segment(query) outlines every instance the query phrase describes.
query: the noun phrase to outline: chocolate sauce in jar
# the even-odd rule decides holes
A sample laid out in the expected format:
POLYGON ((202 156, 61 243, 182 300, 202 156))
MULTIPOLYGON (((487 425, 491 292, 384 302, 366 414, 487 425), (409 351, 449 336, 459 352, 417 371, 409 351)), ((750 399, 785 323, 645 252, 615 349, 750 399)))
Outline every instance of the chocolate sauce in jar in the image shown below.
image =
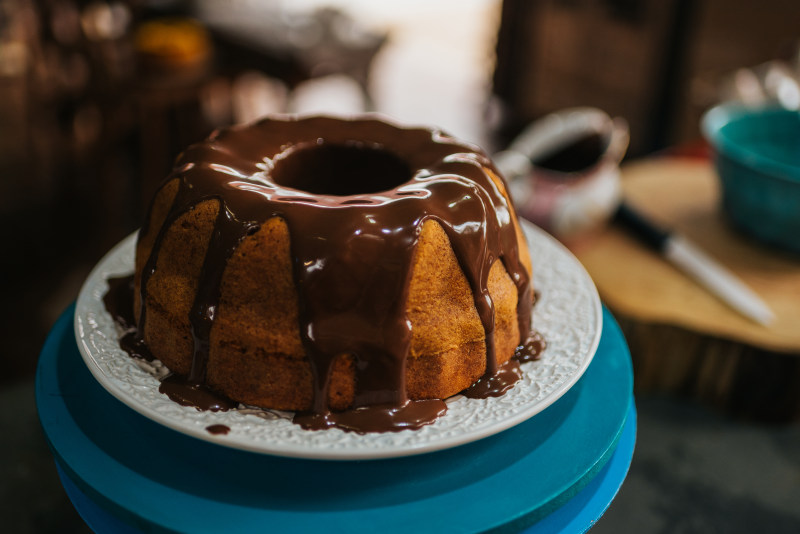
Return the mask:
POLYGON ((592 133, 577 139, 567 145, 560 148, 556 151, 532 162, 537 167, 563 173, 580 172, 597 164, 600 160, 608 147, 609 137, 598 133, 592 133))
MULTIPOLYGON (((197 406, 183 390, 203 391, 211 331, 218 309, 220 286, 227 262, 244 238, 274 216, 284 219, 289 229, 295 283, 299 293, 299 331, 311 367, 314 385, 311 413, 297 415, 296 422, 307 428, 337 427, 360 432, 399 430, 430 424, 447 409, 443 401, 409 401, 405 392, 405 362, 410 348, 411 332, 405 306, 413 254, 424 221, 436 220, 445 231, 475 297, 474 302, 485 331, 487 351, 485 383, 516 382, 506 368, 498 369, 494 352, 494 306, 488 290, 489 270, 495 261, 502 261, 517 288, 520 344, 524 345, 529 333, 531 305, 530 276, 520 261, 512 206, 496 182, 491 161, 479 151, 435 130, 401 128, 375 119, 345 121, 323 117, 271 120, 221 131, 184 152, 164 184, 178 182, 177 194, 156 239, 141 275, 140 296, 142 304, 132 345, 140 344, 147 325, 147 307, 143 289, 155 271, 166 228, 206 199, 218 201, 219 209, 190 315, 194 347, 191 371, 180 383, 165 381, 161 388, 197 406), (332 362, 339 354, 352 354, 357 362, 355 407, 347 412, 331 413, 326 402, 332 362)), ((148 232, 149 214, 141 235, 148 232)))

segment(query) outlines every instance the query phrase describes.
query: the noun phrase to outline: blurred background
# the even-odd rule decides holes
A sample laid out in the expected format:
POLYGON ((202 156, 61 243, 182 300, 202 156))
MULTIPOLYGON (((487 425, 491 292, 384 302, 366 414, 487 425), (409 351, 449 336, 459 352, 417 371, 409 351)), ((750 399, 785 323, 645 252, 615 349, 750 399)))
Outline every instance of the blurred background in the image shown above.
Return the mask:
MULTIPOLYGON (((709 149, 699 130, 702 113, 726 99, 755 104, 774 99, 789 107, 800 107, 800 7, 795 0, 412 0, 388 3, 363 0, 119 0, 0 0, 0 223, 2 303, 0 309, 2 428, 0 472, 0 514, 13 532, 82 532, 86 529, 62 492, 36 418, 32 387, 37 357, 49 328, 74 298, 90 269, 111 246, 138 228, 147 201, 181 149, 217 128, 278 112, 379 112, 403 122, 438 126, 493 153, 507 146, 528 124, 550 113, 575 106, 593 106, 628 122, 631 137, 622 171, 665 156, 687 158, 710 170, 709 149)), ((725 335, 718 330, 643 317, 608 299, 608 285, 600 292, 620 320, 631 343, 636 371, 640 423, 639 442, 628 482, 596 530, 600 532, 800 532, 800 346, 725 335), (698 360, 672 372, 669 385, 654 378, 655 334, 698 360), (705 359, 709 350, 735 352, 739 359, 727 366, 727 382, 700 383, 697 375, 703 367, 722 365, 705 359), (755 386, 741 377, 757 374, 755 386)), ((569 244, 594 276, 596 234, 569 244)), ((800 265, 797 255, 777 251, 781 272, 796 283, 800 265)), ((775 253, 746 241, 747 255, 775 253)), ((786 315, 781 324, 799 324, 800 315, 786 315)))

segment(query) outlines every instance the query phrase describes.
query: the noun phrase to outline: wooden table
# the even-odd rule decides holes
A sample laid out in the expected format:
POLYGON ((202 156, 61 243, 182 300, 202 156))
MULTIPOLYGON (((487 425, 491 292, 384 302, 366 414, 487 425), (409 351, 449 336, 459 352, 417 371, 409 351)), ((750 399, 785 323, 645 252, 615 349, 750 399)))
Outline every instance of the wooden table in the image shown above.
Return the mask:
POLYGON ((717 176, 707 159, 660 157, 629 163, 622 168, 623 191, 628 201, 655 221, 679 231, 737 274, 766 301, 776 315, 776 321, 766 328, 741 316, 659 256, 613 225, 568 245, 591 274, 603 299, 621 323, 633 355, 637 391, 682 393, 706 401, 737 414, 772 421, 800 419, 800 257, 768 247, 739 234, 728 224, 720 207, 717 176))

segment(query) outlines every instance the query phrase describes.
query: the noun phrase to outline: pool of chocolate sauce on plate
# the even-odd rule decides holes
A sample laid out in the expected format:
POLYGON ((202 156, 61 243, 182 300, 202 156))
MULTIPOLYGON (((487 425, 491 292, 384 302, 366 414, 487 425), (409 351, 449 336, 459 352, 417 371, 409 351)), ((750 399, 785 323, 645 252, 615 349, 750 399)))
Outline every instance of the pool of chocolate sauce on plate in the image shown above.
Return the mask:
POLYGON ((213 435, 225 435, 229 433, 231 429, 227 426, 222 424, 215 424, 206 427, 206 431, 213 435))
MULTIPOLYGON (((300 413, 295 418, 295 422, 309 429, 333 427, 360 432, 377 432, 422 427, 434 412, 438 418, 446 413, 446 405, 442 400, 435 399, 427 401, 415 401, 399 406, 385 406, 373 411, 370 417, 364 417, 364 411, 330 412, 326 414, 300 413)), ((533 331, 524 344, 519 346, 513 358, 499 367, 495 374, 484 376, 462 393, 469 398, 499 397, 514 386, 521 376, 520 363, 538 360, 546 345, 541 335, 533 331)), ((136 329, 133 325, 133 276, 108 278, 109 289, 104 298, 106 308, 121 328, 120 346, 131 356, 151 361, 153 357, 144 344, 134 342, 136 329)), ((200 410, 226 411, 237 407, 237 403, 201 384, 193 384, 184 376, 171 374, 162 381, 159 391, 181 405, 194 407, 200 410)), ((223 425, 211 425, 206 429, 213 435, 227 434, 231 429, 223 425)))

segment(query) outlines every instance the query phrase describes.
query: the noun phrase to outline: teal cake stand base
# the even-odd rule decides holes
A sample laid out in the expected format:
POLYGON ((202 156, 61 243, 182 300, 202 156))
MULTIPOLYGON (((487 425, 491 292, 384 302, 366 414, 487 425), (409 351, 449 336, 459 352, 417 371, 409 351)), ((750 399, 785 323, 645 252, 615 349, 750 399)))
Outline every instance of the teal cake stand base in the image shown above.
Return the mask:
POLYGON ((611 315, 604 309, 604 326, 598 351, 583 377, 561 399, 526 422, 491 437, 444 451, 388 460, 350 461, 297 460, 231 449, 183 435, 143 417, 112 397, 92 378, 77 349, 72 327, 73 307, 67 309, 53 328, 41 353, 36 380, 36 396, 40 419, 66 492, 87 524, 96 532, 385 532, 585 532, 602 515, 622 484, 631 461, 636 437, 636 415, 633 401, 631 360, 625 340, 611 315))

